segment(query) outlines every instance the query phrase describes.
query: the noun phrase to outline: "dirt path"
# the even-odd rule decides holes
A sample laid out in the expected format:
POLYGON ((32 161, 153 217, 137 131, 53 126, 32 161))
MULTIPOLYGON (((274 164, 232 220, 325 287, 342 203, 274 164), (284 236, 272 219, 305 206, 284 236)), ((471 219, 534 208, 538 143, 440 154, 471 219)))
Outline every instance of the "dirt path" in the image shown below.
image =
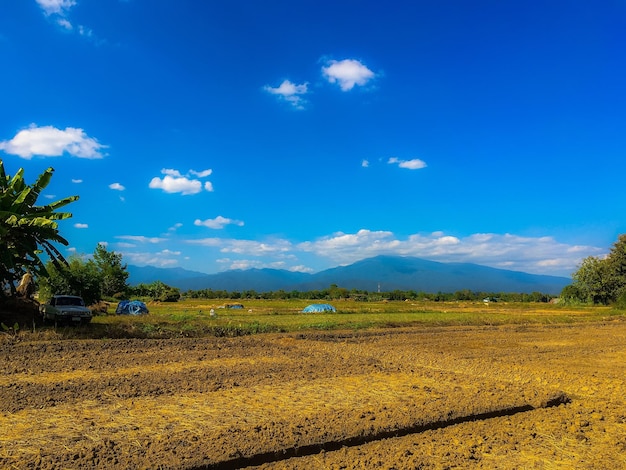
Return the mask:
POLYGON ((3 372, 0 376, 0 468, 244 468, 447 468, 626 468, 626 323, 607 324, 481 328, 394 329, 355 333, 341 332, 179 340, 127 340, 0 342, 3 372))

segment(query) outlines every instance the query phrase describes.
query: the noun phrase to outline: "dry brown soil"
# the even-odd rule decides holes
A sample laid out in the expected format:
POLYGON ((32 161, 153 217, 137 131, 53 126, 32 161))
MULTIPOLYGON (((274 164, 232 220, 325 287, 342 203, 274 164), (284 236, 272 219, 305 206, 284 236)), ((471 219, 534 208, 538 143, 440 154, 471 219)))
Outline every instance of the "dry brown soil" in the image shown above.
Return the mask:
POLYGON ((0 337, 0 468, 102 468, 198 469, 257 468, 269 469, 566 468, 626 468, 626 322, 544 326, 405 328, 372 331, 275 334, 236 338, 149 340, 39 340, 32 338, 0 337))

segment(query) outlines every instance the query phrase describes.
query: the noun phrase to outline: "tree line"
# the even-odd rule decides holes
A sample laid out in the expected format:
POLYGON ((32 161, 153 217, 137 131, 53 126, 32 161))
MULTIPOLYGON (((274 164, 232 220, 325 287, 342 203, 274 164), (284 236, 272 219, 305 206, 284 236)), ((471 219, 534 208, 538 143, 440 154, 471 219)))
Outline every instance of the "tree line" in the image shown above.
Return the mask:
POLYGON ((339 300, 347 300, 368 302, 385 300, 396 301, 418 301, 422 300, 441 301, 473 301, 536 302, 550 302, 555 296, 538 292, 527 293, 491 292, 464 290, 449 293, 443 292, 431 293, 412 290, 397 290, 382 292, 343 288, 333 284, 327 289, 304 291, 293 290, 289 291, 282 290, 259 292, 254 290, 232 291, 208 288, 199 290, 189 290, 182 295, 187 298, 200 299, 221 299, 240 300, 251 299, 284 300, 291 299, 328 301, 339 300))

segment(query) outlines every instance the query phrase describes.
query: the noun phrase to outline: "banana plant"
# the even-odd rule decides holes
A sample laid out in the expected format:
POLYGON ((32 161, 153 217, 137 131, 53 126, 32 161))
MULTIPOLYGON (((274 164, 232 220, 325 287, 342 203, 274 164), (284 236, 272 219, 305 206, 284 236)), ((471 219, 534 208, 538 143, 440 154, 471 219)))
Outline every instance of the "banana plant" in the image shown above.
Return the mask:
POLYGON ((57 221, 72 217, 71 213, 56 210, 78 200, 79 196, 71 196, 49 204, 37 205, 37 200, 42 191, 47 187, 54 172, 52 166, 44 171, 31 186, 24 181, 23 168, 19 169, 12 177, 5 173, 3 162, 0 158, 0 283, 8 285, 12 293, 15 294, 15 281, 20 279, 25 272, 30 272, 37 277, 47 275, 44 261, 41 256, 46 255, 55 266, 67 265, 67 261, 54 244, 68 245, 68 241, 60 235, 57 221))

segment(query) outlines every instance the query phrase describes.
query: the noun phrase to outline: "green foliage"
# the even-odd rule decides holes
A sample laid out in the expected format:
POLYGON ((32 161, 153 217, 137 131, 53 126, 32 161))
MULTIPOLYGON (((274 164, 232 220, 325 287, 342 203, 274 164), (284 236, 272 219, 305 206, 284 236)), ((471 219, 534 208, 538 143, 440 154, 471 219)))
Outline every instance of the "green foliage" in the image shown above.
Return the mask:
POLYGON ((13 293, 15 293, 15 284, 27 271, 38 277, 47 276, 46 263, 39 257, 45 254, 54 266, 61 266, 67 262, 55 246, 55 242, 67 246, 69 242, 59 234, 57 221, 70 218, 73 214, 64 212, 57 212, 57 209, 77 200, 79 196, 71 196, 49 204, 37 206, 37 198, 50 182, 54 169, 50 168, 44 171, 32 185, 27 185, 23 177, 24 170, 20 169, 13 177, 6 174, 2 160, 0 160, 0 247, 0 284, 7 284, 13 293))
POLYGON ((403 301, 430 300, 441 302, 450 301, 471 301, 482 300, 487 297, 494 298, 507 302, 549 302, 554 296, 538 292, 529 293, 482 292, 467 290, 458 291, 453 293, 432 293, 396 290, 389 292, 370 292, 356 289, 348 290, 333 284, 328 289, 307 291, 299 291, 295 290, 288 292, 282 290, 264 292, 246 291, 242 293, 208 289, 185 291, 185 297, 192 299, 244 299, 285 300, 296 299, 312 301, 322 300, 327 301, 346 299, 362 302, 377 302, 383 300, 399 300, 403 301))
POLYGON ((106 298, 123 297, 128 287, 127 280, 129 275, 126 264, 122 264, 122 255, 114 252, 107 251, 104 245, 98 244, 95 250, 93 257, 94 262, 100 274, 101 290, 102 297, 106 298))
POLYGON ((48 276, 40 281, 40 300, 48 300, 53 294, 74 295, 81 296, 88 306, 101 300, 101 276, 94 262, 90 260, 85 261, 82 257, 75 255, 69 258, 68 265, 56 266, 49 262, 47 266, 48 276))
POLYGON ((103 245, 98 244, 92 260, 77 255, 71 257, 67 265, 56 266, 52 262, 47 265, 48 276, 40 282, 40 298, 44 300, 55 294, 76 295, 81 296, 87 305, 91 305, 105 298, 109 298, 114 295, 124 295, 128 288, 126 281, 128 274, 126 270, 126 266, 121 263, 122 255, 107 251, 103 245))
POLYGON ((16 321, 12 327, 7 326, 5 323, 0 323, 0 328, 2 328, 2 331, 12 336, 16 336, 19 331, 19 325, 16 321))
POLYGON ((574 284, 570 284, 563 289, 560 295, 561 301, 569 305, 573 305, 585 302, 585 295, 581 291, 578 285, 574 284))
POLYGON ((128 289, 130 295, 134 297, 146 297, 156 301, 165 302, 174 302, 178 301, 181 295, 179 289, 174 287, 169 286, 160 281, 156 281, 148 285, 143 283, 128 289))
POLYGON ((626 291, 626 235, 620 235, 606 258, 588 257, 583 260, 579 268, 572 276, 574 281, 572 287, 566 292, 571 295, 577 293, 577 299, 586 302, 606 305, 614 302, 625 303, 626 291))
POLYGON ((626 290, 623 290, 619 295, 615 303, 615 306, 620 309, 626 309, 626 290))

